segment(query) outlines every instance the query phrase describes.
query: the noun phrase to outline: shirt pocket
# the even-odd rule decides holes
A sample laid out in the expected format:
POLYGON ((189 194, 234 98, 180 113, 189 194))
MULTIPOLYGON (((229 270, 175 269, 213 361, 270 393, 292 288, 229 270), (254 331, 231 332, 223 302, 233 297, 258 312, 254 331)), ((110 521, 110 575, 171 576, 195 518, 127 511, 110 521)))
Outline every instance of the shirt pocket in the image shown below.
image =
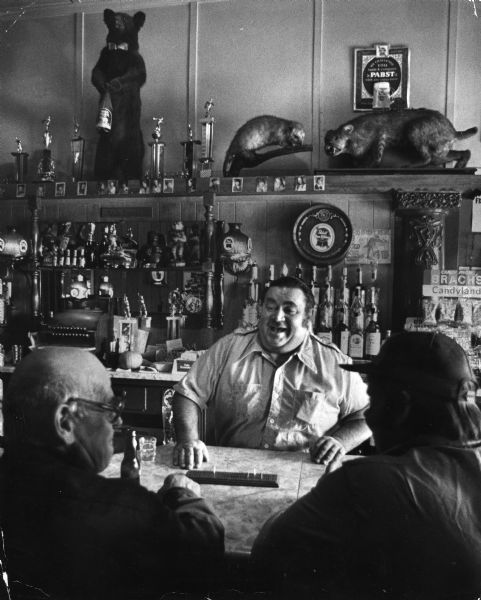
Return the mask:
POLYGON ((234 411, 236 419, 240 421, 253 420, 258 420, 265 412, 266 399, 262 397, 262 384, 245 384, 241 385, 234 385, 232 389, 232 399, 234 406, 234 411))
POLYGON ((310 429, 320 435, 330 429, 337 423, 339 415, 339 410, 337 403, 333 403, 325 392, 321 391, 301 391, 295 391, 295 406, 297 410, 295 413, 295 419, 309 425, 310 429))

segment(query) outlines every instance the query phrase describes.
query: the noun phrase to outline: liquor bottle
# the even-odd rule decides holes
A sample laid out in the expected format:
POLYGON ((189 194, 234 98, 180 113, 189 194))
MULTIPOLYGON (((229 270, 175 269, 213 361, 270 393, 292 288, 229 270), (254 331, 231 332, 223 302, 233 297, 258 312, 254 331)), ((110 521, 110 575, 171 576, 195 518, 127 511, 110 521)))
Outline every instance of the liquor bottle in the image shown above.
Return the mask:
POLYGON ((332 268, 329 264, 327 271, 324 288, 317 312, 314 330, 317 336, 330 344, 333 340, 332 336, 333 320, 333 315, 332 288, 331 284, 332 268))
POLYGON ((366 295, 366 302, 364 314, 364 325, 366 329, 371 321, 372 315, 376 312, 379 317, 378 298, 378 289, 373 286, 368 288, 366 295))
POLYGON ((364 346, 364 308, 360 294, 354 296, 350 309, 350 326, 349 349, 348 355, 352 358, 363 358, 364 346))
POLYGON ((111 132, 112 120, 112 113, 113 111, 111 98, 110 94, 107 90, 102 96, 99 103, 97 122, 96 126, 98 130, 107 133, 111 132))
POLYGON ((364 314, 365 308, 366 290, 362 280, 362 270, 360 266, 357 269, 357 278, 356 283, 352 286, 351 291, 350 325, 351 333, 355 328, 359 328, 363 332, 365 327, 364 314), (354 319, 357 323, 353 323, 354 319))
POLYGON ((269 288, 272 281, 274 281, 275 277, 275 266, 274 264, 270 264, 269 267, 269 272, 268 279, 265 284, 265 291, 269 288))
POLYGON ((259 288, 260 286, 258 278, 258 267, 256 261, 252 265, 251 273, 251 277, 249 281, 249 299, 257 303, 259 300, 259 288))
POLYGON ((303 280, 303 271, 301 263, 298 263, 295 269, 295 277, 301 280, 303 280))
POLYGON ((91 224, 87 234, 87 238, 85 244, 85 266, 88 268, 95 268, 98 264, 97 260, 98 254, 98 246, 94 239, 94 235, 95 229, 94 224, 91 224))
POLYGON ((3 281, 4 280, 0 279, 0 325, 2 325, 6 323, 7 308, 7 303, 4 294, 4 289, 3 291, 4 286, 3 281))
POLYGON ((379 352, 381 344, 381 333, 378 321, 378 312, 375 308, 371 313, 369 323, 365 330, 365 343, 364 358, 372 360, 379 352))
POLYGON ((122 479, 126 479, 140 485, 140 474, 141 470, 140 457, 140 453, 138 444, 136 431, 132 429, 126 430, 124 455, 121 464, 121 470, 120 475, 122 479))
POLYGON ((366 298, 366 289, 363 283, 363 275, 362 270, 359 265, 356 270, 357 273, 356 282, 352 287, 351 292, 351 302, 355 297, 359 297, 362 305, 364 309, 366 298))
POLYGON ((349 289, 347 285, 347 269, 345 266, 342 271, 341 284, 338 293, 334 316, 335 324, 333 334, 333 341, 344 354, 348 354, 349 350, 349 344, 350 332, 348 322, 349 324, 349 289))

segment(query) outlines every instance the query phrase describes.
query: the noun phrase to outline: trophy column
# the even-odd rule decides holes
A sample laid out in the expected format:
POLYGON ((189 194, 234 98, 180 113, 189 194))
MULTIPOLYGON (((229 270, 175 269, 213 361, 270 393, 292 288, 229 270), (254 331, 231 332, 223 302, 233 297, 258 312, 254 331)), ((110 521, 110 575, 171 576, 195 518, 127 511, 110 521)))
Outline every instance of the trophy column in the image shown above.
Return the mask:
POLYGON ((206 102, 204 106, 205 110, 205 115, 200 121, 202 127, 201 156, 199 160, 200 169, 199 170, 200 177, 205 178, 212 176, 213 150, 213 145, 214 117, 210 114, 214 105, 213 98, 206 102))
POLYGON ((52 141, 52 136, 49 129, 51 121, 51 117, 49 116, 41 122, 45 125, 43 136, 44 144, 44 148, 42 152, 42 158, 38 166, 37 173, 41 181, 55 181, 55 163, 51 156, 51 152, 50 145, 52 141))
POLYGON ((24 183, 27 172, 27 164, 28 153, 23 152, 21 140, 17 136, 16 140, 17 146, 17 151, 11 153, 15 160, 15 179, 17 183, 24 183))
POLYGON ((156 121, 156 127, 152 133, 152 137, 154 141, 149 143, 151 151, 150 176, 151 180, 156 180, 158 181, 162 179, 164 171, 165 147, 165 143, 161 139, 162 134, 161 129, 164 119, 163 117, 153 117, 153 120, 156 121))
POLYGON ((181 144, 183 147, 183 175, 186 180, 192 180, 194 176, 195 171, 195 167, 194 146, 202 144, 200 140, 193 140, 193 132, 190 124, 188 124, 188 138, 186 141, 182 141, 181 144))
POLYGON ((83 179, 84 148, 85 142, 84 138, 79 135, 79 123, 74 121, 74 129, 73 136, 71 140, 72 171, 72 181, 75 182, 83 179))

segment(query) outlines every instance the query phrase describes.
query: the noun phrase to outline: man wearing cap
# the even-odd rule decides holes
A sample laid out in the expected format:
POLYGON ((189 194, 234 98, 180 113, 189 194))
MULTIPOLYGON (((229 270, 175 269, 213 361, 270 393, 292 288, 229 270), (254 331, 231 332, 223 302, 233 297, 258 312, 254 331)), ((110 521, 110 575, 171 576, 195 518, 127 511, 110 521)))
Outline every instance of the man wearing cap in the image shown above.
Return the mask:
POLYGON ((348 369, 367 373, 371 406, 365 414, 380 454, 344 462, 341 468, 321 478, 314 489, 281 514, 275 515, 265 524, 254 545, 253 562, 262 572, 269 572, 273 582, 281 583, 278 598, 313 598, 378 600, 430 600, 478 598, 481 591, 481 414, 475 400, 476 383, 465 353, 457 343, 441 333, 407 332, 389 338, 372 364, 343 366, 348 369))

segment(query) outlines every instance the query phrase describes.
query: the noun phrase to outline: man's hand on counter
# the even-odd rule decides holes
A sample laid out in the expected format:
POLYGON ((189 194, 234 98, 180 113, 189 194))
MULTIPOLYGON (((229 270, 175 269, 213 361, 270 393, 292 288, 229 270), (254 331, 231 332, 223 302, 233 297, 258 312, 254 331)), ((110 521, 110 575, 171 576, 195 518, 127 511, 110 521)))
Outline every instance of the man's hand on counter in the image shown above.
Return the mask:
POLYGON ((310 446, 310 453, 312 461, 318 464, 323 464, 326 468, 326 472, 332 471, 339 467, 346 452, 345 448, 340 441, 333 437, 329 436, 323 436, 313 441, 310 446))
POLYGON ((206 446, 201 440, 192 440, 194 441, 178 442, 175 446, 173 452, 173 464, 178 467, 188 469, 199 468, 202 462, 209 462, 209 454, 206 446))

